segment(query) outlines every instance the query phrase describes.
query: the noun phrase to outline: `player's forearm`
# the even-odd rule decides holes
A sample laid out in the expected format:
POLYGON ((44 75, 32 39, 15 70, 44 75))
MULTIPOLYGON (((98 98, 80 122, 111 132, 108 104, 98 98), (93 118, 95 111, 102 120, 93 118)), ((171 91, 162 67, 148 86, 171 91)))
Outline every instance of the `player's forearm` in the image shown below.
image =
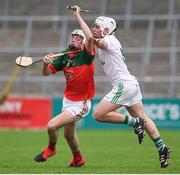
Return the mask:
POLYGON ((77 16, 76 14, 77 21, 78 19, 79 24, 85 35, 88 42, 90 39, 90 38, 94 37, 93 36, 90 29, 86 23, 79 14, 77 16))
POLYGON ((50 75, 52 73, 49 67, 48 68, 48 64, 45 63, 43 64, 42 73, 45 77, 46 76, 50 75))

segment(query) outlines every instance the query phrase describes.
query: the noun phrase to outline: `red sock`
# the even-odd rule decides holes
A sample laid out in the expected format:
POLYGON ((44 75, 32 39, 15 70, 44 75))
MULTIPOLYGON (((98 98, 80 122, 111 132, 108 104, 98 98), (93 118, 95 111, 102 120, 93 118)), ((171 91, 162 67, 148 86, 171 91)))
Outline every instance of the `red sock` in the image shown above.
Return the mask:
POLYGON ((56 143, 50 143, 49 141, 48 148, 49 149, 51 150, 54 151, 56 147, 56 143))
POLYGON ((81 160, 82 156, 80 152, 81 151, 76 151, 78 152, 74 152, 73 155, 74 159, 77 161, 81 160))

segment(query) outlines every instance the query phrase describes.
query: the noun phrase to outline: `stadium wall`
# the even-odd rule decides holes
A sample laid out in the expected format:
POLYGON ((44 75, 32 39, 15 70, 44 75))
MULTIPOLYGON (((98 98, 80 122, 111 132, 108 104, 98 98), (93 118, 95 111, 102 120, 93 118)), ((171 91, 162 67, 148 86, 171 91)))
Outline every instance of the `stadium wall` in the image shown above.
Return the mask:
MULTIPOLYGON (((20 97, 16 98, 8 98, 4 103, 0 105, 0 128, 9 128, 32 129, 45 129, 46 125, 50 118, 55 116, 61 112, 62 99, 61 97, 45 98, 27 98, 20 97)), ((143 100, 146 113, 153 119, 159 128, 172 129, 180 129, 180 99, 156 98, 149 98, 143 100)), ((93 118, 93 110, 96 105, 100 100, 99 98, 95 98, 92 103, 92 109, 88 115, 85 119, 81 120, 77 123, 77 127, 82 128, 100 128, 98 129, 105 128, 128 128, 124 125, 111 124, 96 122, 93 118)), ((127 113, 126 109, 122 108, 120 111, 124 113, 127 113)))
MULTIPOLYGON (((180 129, 180 99, 159 98, 158 98, 149 98, 143 100, 144 105, 146 113, 154 120, 157 125, 158 128, 171 129, 180 129)), ((95 98, 93 101, 92 105, 92 109, 88 115, 84 120, 79 121, 78 126, 78 127, 83 128, 126 128, 126 126, 124 125, 111 124, 96 122, 93 118, 93 112, 94 108, 96 105, 100 100, 99 98, 95 98)), ((52 116, 56 116, 59 112, 61 112, 60 108, 62 104, 62 98, 61 98, 56 97, 52 99, 52 116)), ((120 112, 127 113, 126 109, 125 108, 121 108, 120 112)))
POLYGON ((28 98, 19 97, 15 98, 7 98, 4 102, 4 103, 0 105, 0 128, 9 128, 28 129, 43 129, 45 128, 48 121, 50 120, 52 112, 52 100, 49 98, 28 98))

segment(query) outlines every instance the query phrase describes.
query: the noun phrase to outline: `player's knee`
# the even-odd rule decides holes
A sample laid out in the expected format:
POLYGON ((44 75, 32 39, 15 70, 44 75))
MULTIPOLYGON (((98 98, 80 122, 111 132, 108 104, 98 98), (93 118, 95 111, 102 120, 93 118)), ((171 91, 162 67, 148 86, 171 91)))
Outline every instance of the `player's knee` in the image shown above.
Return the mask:
POLYGON ((47 125, 47 130, 50 131, 55 131, 57 128, 55 124, 50 121, 49 121, 47 125))
POLYGON ((102 115, 97 111, 95 111, 93 116, 96 121, 103 121, 102 115))

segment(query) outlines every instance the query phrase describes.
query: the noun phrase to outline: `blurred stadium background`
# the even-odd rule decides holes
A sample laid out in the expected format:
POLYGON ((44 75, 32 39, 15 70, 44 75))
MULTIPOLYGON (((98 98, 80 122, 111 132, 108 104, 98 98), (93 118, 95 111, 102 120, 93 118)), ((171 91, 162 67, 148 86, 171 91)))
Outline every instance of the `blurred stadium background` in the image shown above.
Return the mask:
MULTIPOLYGON (((178 66, 180 62, 180 27, 179 23, 180 17, 180 1, 178 0, 113 0, 84 1, 42 0, 33 0, 29 1, 17 0, 1 0, 0 3, 0 58, 1 62, 0 69, 0 75, 1 91, 11 76, 12 71, 14 67, 14 59, 20 55, 43 56, 48 53, 53 52, 58 52, 65 48, 69 34, 73 29, 79 27, 74 17, 70 11, 65 8, 70 4, 78 4, 84 9, 90 9, 91 13, 83 15, 91 26, 96 17, 100 15, 107 15, 115 18, 119 25, 116 35, 120 40, 124 48, 127 64, 132 73, 137 76, 141 84, 142 91, 145 97, 180 97, 180 67, 178 66)), ((10 93, 11 95, 36 96, 63 95, 64 79, 58 75, 48 78, 42 78, 41 74, 40 65, 36 65, 30 68, 21 69, 20 73, 14 84, 10 93)), ((101 67, 96 58, 96 96, 103 96, 109 89, 109 83, 104 75, 101 67)))
MULTIPOLYGON (((51 52, 56 53, 66 48, 68 36, 71 31, 79 27, 71 11, 66 9, 66 5, 79 5, 83 9, 89 9, 90 13, 82 15, 91 27, 96 16, 105 15, 115 18, 119 26, 116 35, 123 45, 127 64, 132 74, 136 75, 140 82, 146 111, 156 123, 160 129, 163 128, 169 129, 162 132, 164 137, 168 144, 174 146, 175 153, 173 162, 177 162, 172 167, 168 173, 180 173, 177 166, 179 160, 177 151, 180 145, 179 137, 180 121, 180 22, 180 0, 77 0, 78 1, 68 0, 0 0, 0 101, 0 139, 1 169, 0 173, 23 173, 27 171, 30 173, 44 173, 44 169, 26 161, 42 147, 42 143, 46 144, 46 135, 42 137, 42 133, 37 134, 34 141, 34 134, 26 131, 22 132, 9 131, 5 132, 1 129, 8 128, 20 128, 24 129, 45 128, 47 121, 53 116, 60 112, 60 106, 62 102, 65 81, 62 73, 47 77, 41 76, 41 64, 39 63, 27 68, 19 68, 15 66, 15 58, 20 55, 31 56, 43 56, 51 52), (10 165, 15 158, 17 164, 10 165), (31 143, 36 143, 32 149, 31 143), (22 141, 27 137, 27 142, 22 141)), ((152 157, 148 165, 150 154, 145 148, 152 148, 152 144, 147 140, 143 152, 145 157, 141 158, 137 161, 130 157, 127 160, 131 168, 125 164, 118 165, 119 158, 114 155, 117 159, 111 162, 106 162, 100 155, 97 162, 104 162, 97 165, 89 163, 95 168, 75 172, 96 172, 103 173, 101 166, 106 167, 104 173, 123 173, 143 173, 145 169, 147 173, 165 172, 156 169, 158 165, 156 158, 152 157), (143 167, 140 171, 136 162, 140 161, 143 167)), ((100 64, 96 57, 95 64, 96 95, 93 104, 94 106, 99 100, 110 88, 110 84, 105 76, 100 64)), ((102 134, 97 142, 101 140, 102 144, 107 142, 105 137, 103 141, 104 130, 89 132, 82 129, 80 133, 82 139, 82 148, 91 161, 92 160, 91 147, 88 151, 88 146, 95 142, 95 139, 98 134, 102 134), (87 139, 87 135, 93 139, 87 139), (83 144, 87 146, 85 150, 83 144)), ((92 110, 90 115, 80 122, 78 126, 81 128, 122 128, 123 126, 96 123, 92 118, 92 110)), ((117 135, 115 139, 120 141, 122 153, 130 152, 129 144, 135 136, 129 139, 128 132, 123 131, 120 137, 127 141, 127 145, 123 145, 118 135, 114 130, 113 135, 117 135)), ((61 172, 54 169, 54 164, 50 162, 48 171, 45 173, 56 173, 61 172)), ((108 142, 106 149, 111 148, 119 150, 118 144, 112 142, 108 142)), ((106 156, 106 151, 100 148, 94 151, 96 156, 100 152, 106 156)), ((60 159, 54 159, 59 167, 60 159)), ((134 148, 138 150, 136 141, 134 141, 134 148)), ((73 171, 62 171, 73 173, 73 171)))
MULTIPOLYGON (((31 114, 27 114, 27 111, 34 111, 36 107, 40 109, 46 109, 46 116, 53 116, 59 113, 60 105, 63 95, 65 83, 64 77, 62 73, 47 77, 43 77, 41 73, 41 64, 39 63, 27 68, 17 68, 15 64, 15 58, 20 55, 29 56, 43 56, 51 52, 56 53, 66 48, 69 34, 72 30, 79 27, 71 11, 67 10, 67 5, 72 5, 76 4, 80 5, 82 9, 89 9, 90 13, 81 14, 91 27, 96 16, 105 15, 115 18, 119 26, 116 35, 123 45, 127 64, 132 74, 136 75, 140 82, 146 109, 149 115, 163 126, 179 128, 180 126, 180 66, 180 0, 117 0, 79 1, 47 0, 33 0, 29 1, 19 0, 0 0, 0 58, 1 62, 0 67, 0 96, 2 105, 0 107, 0 127, 10 126, 9 121, 14 118, 19 119, 16 114, 20 114, 30 122, 30 118, 31 114), (43 98, 46 102, 41 102, 43 98), (168 124, 170 120, 172 125, 168 124)), ((95 60, 95 71, 96 93, 94 105, 98 102, 99 98, 111 89, 109 82, 103 71, 97 57, 95 60)), ((22 124, 22 126, 28 126, 28 124, 22 124)), ((20 123, 16 121, 12 125, 16 125, 15 123, 20 123)), ((39 116, 42 116, 41 111, 39 116)))
MULTIPOLYGON (((66 48, 69 34, 72 30, 79 27, 71 11, 67 10, 66 6, 76 4, 80 5, 82 9, 89 9, 90 13, 82 15, 91 27, 96 16, 105 15, 115 18, 119 26, 116 35, 123 45, 127 64, 132 74, 136 75, 140 82, 145 104, 148 103, 145 107, 150 116, 165 127, 169 127, 169 120, 172 124, 172 127, 180 128, 180 87, 180 24, 180 0, 120 0, 76 1, 50 0, 33 0, 29 1, 17 0, 0 0, 0 58, 1 62, 0 67, 0 96, 1 100, 0 113, 0 127, 10 127, 9 120, 22 118, 26 118, 28 123, 32 120, 28 111, 32 112, 39 109, 47 109, 43 112, 48 116, 53 116, 59 112, 61 100, 62 100, 65 83, 63 74, 58 74, 44 78, 41 73, 41 64, 36 64, 27 68, 20 68, 15 65, 15 58, 20 55, 29 56, 43 56, 51 52, 56 53, 66 48)), ((98 101, 110 88, 110 84, 102 69, 98 59, 95 59, 95 72, 96 92, 95 105, 98 101)), ((27 127, 29 125, 24 121, 21 126, 27 127)), ((15 120, 12 126, 17 126, 15 120)), ((42 116, 42 112, 39 112, 39 116, 42 116)), ((42 127, 49 118, 47 118, 42 127)))

